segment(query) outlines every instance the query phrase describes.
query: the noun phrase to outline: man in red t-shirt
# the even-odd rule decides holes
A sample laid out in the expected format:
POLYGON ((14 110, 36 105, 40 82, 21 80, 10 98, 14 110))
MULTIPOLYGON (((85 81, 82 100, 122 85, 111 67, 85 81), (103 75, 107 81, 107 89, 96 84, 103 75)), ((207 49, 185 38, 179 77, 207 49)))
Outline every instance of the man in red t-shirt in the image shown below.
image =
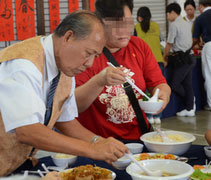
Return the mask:
MULTIPOLYGON (((164 104, 160 111, 162 111, 168 103, 171 90, 167 84, 165 79, 162 75, 161 71, 151 50, 145 42, 139 38, 130 35, 134 28, 131 15, 133 7, 132 1, 123 0, 123 1, 118 0, 114 1, 110 0, 97 0, 95 5, 97 14, 101 16, 105 24, 105 30, 107 38, 106 46, 117 61, 123 67, 117 68, 108 67, 107 63, 108 61, 104 54, 102 54, 94 60, 93 66, 77 76, 76 79, 77 86, 81 86, 76 89, 76 98, 78 97, 77 94, 82 94, 85 89, 90 93, 83 97, 80 95, 80 99, 77 100, 79 112, 85 111, 79 114, 78 120, 87 128, 100 136, 107 137, 111 136, 119 139, 128 140, 138 140, 142 134, 134 111, 122 86, 127 75, 138 87, 144 91, 149 90, 152 95, 155 92, 156 88, 160 88, 159 99, 163 100, 164 104)), ((138 99, 143 98, 135 89, 134 91, 138 99)), ((146 123, 149 126, 146 116, 143 112, 146 123)), ((87 55, 89 55, 89 51, 87 49, 87 55)))

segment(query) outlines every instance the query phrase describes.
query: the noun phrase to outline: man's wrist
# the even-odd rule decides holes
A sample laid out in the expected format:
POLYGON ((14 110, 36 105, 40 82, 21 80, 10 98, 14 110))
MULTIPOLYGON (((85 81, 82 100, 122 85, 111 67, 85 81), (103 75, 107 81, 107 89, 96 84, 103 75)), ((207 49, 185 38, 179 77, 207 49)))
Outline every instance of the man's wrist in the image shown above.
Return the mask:
POLYGON ((98 141, 100 137, 101 136, 95 135, 95 137, 94 135, 90 141, 90 143, 94 143, 98 141))

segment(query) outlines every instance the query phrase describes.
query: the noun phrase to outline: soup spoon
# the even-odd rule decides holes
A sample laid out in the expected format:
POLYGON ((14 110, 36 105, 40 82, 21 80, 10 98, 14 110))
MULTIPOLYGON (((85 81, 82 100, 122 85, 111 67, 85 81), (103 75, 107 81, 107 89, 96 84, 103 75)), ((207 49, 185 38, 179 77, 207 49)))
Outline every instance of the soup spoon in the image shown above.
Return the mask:
POLYGON ((126 152, 125 156, 136 164, 140 169, 144 171, 147 175, 157 177, 161 177, 162 176, 162 172, 160 170, 152 171, 148 169, 139 163, 132 155, 133 154, 127 153, 126 152))
POLYGON ((155 129, 157 132, 161 137, 163 142, 170 143, 175 142, 167 136, 165 132, 161 131, 160 128, 155 128, 155 129))

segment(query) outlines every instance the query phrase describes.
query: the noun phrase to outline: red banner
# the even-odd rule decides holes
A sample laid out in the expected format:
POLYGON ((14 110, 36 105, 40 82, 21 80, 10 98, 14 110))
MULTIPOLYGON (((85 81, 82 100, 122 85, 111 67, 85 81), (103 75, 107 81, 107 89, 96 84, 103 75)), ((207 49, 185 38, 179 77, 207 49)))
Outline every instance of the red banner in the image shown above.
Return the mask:
POLYGON ((52 33, 56 28, 60 22, 60 17, 59 4, 59 0, 49 0, 49 7, 50 23, 50 32, 52 33))
POLYGON ((16 12, 16 18, 17 34, 17 38, 18 40, 22 40, 35 36, 35 13, 34 4, 34 0, 15 0, 16 12))
POLYGON ((95 0, 90 0, 90 11, 94 12, 95 10, 95 0))
POLYGON ((13 19, 13 15, 12 0, 0 0, 0 41, 9 41, 14 40, 14 32, 13 19))
POLYGON ((79 1, 77 0, 69 0, 69 13, 71 13, 79 9, 79 1))

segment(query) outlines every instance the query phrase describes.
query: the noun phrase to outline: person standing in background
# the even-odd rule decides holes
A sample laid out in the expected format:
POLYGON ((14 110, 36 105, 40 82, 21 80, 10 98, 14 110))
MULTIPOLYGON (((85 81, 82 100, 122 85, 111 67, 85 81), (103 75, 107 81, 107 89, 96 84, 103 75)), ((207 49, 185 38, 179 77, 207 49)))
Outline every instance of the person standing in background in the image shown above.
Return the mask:
POLYGON ((202 51, 202 72, 205 82, 204 81, 204 86, 206 91, 207 97, 207 105, 203 108, 206 110, 211 111, 211 25, 210 21, 211 17, 211 0, 199 0, 199 8, 201 15, 197 17, 194 24, 193 39, 193 47, 198 44, 198 46, 199 46, 203 47, 200 44, 200 38, 201 36, 204 44, 202 51))
POLYGON ((191 28, 189 24, 180 16, 181 11, 181 7, 176 3, 171 3, 166 7, 166 11, 167 17, 170 22, 167 42, 164 53, 165 67, 169 65, 170 78, 169 83, 172 90, 180 97, 184 100, 185 109, 181 111, 176 113, 177 116, 195 116, 194 95, 192 84, 192 71, 195 64, 195 60, 193 56, 190 55, 190 51, 192 46, 192 41, 191 28), (171 48, 173 52, 172 55, 169 55, 171 48))
MULTIPOLYGON (((143 40, 148 44, 151 49, 154 56, 164 76, 164 62, 161 50, 160 39, 160 29, 159 25, 155 22, 151 21, 151 13, 149 8, 145 6, 144 7, 140 7, 137 12, 137 19, 138 23, 135 26, 134 35, 141 38, 143 40)), ((161 123, 160 116, 161 118, 161 114, 156 115, 146 114, 149 122, 152 124, 154 123, 159 124, 161 123)))
POLYGON ((192 28, 193 26, 193 24, 196 18, 195 14, 196 6, 194 0, 186 0, 186 2, 184 4, 184 9, 186 13, 186 16, 183 17, 185 21, 186 20, 191 26, 192 28))

